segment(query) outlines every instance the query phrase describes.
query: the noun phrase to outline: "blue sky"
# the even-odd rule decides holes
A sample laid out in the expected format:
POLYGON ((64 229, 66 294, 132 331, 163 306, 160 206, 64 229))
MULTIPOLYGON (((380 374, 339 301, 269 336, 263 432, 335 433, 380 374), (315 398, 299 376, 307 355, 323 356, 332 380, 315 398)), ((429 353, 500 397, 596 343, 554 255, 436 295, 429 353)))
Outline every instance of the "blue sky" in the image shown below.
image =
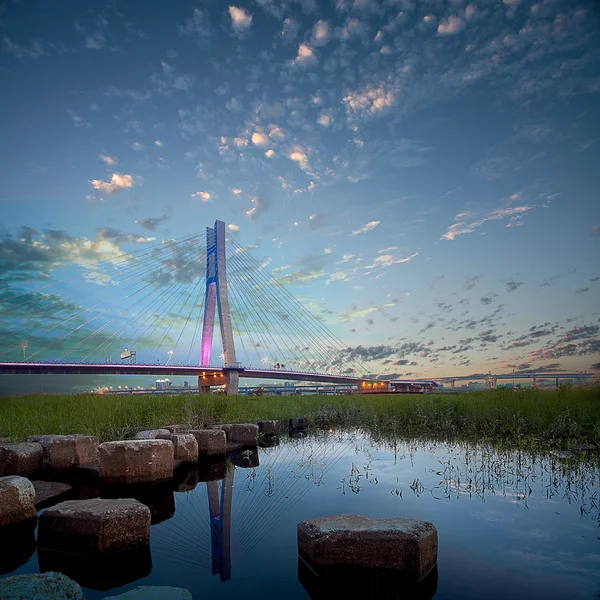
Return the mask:
MULTIPOLYGON (((399 377, 559 369, 589 370, 600 362, 600 204, 597 193, 600 149, 600 13, 594 2, 503 0, 336 0, 257 0, 228 4, 216 0, 201 2, 5 2, 0 17, 1 204, 0 273, 3 288, 19 293, 63 275, 73 263, 80 266, 200 231, 219 218, 228 224, 230 234, 299 298, 374 371, 399 377)), ((79 303, 99 286, 93 277, 80 277, 70 292, 79 303)), ((19 324, 19 336, 33 326, 24 315, 19 324)), ((5 316, 0 325, 10 332, 16 326, 5 316)))

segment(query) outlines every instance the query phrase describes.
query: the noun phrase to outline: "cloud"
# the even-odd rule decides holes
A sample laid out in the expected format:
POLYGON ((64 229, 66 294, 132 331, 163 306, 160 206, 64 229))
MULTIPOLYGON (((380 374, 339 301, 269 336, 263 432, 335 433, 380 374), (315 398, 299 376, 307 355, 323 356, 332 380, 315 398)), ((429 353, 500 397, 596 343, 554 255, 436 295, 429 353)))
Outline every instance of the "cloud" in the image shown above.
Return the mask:
POLYGON ((364 87, 359 91, 350 92, 343 97, 342 101, 346 106, 346 110, 349 118, 370 115, 374 115, 385 110, 393 105, 395 101, 395 91, 389 84, 382 83, 376 86, 370 84, 364 87))
POLYGON ((310 168, 308 157, 305 150, 303 146, 297 145, 292 148, 292 149, 289 155, 290 159, 298 163, 300 167, 303 171, 308 171, 310 168))
POLYGON ((380 221, 371 221, 361 228, 356 230, 353 230, 351 233, 352 236, 355 236, 365 232, 370 231, 376 228, 380 223, 380 221))
MULTIPOLYGON (((415 252, 415 253, 407 257, 398 257, 391 254, 382 254, 374 259, 374 266, 389 267, 395 264, 400 264, 408 262, 413 258, 417 256, 419 252, 415 252)), ((372 268, 370 267, 363 267, 366 268, 372 268)))
MULTIPOLYGON (((489 221, 499 220, 507 218, 509 219, 507 227, 520 225, 525 214, 533 209, 533 206, 523 205, 520 206, 496 209, 480 219, 474 221, 460 220, 449 227, 447 232, 441 236, 441 239, 448 240, 453 240, 462 235, 474 232, 480 226, 489 221)), ((469 213, 461 213, 455 217, 458 219, 469 216, 469 213)))
POLYGON ((482 277, 480 275, 476 275, 467 278, 463 287, 466 289, 472 289, 480 281, 482 277))
POLYGON ((441 21, 439 25, 437 30, 440 35, 454 35, 459 33, 464 30, 465 26, 465 22, 461 18, 457 16, 449 16, 449 17, 441 21))
POLYGON ((268 146, 270 142, 268 136, 260 132, 256 132, 252 134, 251 140, 254 145, 263 148, 268 146))
POLYGON ((137 220, 136 219, 135 223, 148 230, 154 232, 159 226, 170 218, 170 214, 166 214, 162 216, 155 218, 149 218, 137 220))
POLYGON ((202 201, 202 202, 206 202, 210 200, 212 196, 211 192, 205 191, 199 191, 197 192, 192 194, 192 197, 196 198, 202 201))
POLYGON ((111 177, 110 181, 98 180, 91 180, 90 182, 93 187, 102 193, 110 195, 117 194, 133 187, 134 183, 134 178, 132 175, 126 174, 113 173, 111 177))
POLYGON ((104 154, 99 154, 99 158, 108 166, 113 166, 117 164, 117 160, 109 156, 103 155, 104 154))
POLYGON ((506 282, 506 290, 507 292, 511 292, 515 291, 524 284, 522 283, 524 282, 518 282, 512 279, 506 282))
POLYGON ((201 38, 208 38, 210 34, 210 30, 207 17, 201 9, 195 8, 190 18, 186 20, 183 26, 179 27, 180 34, 191 37, 194 36, 201 38))
POLYGON ((251 219, 255 219, 262 215, 268 209, 268 205, 262 197, 255 196, 251 198, 252 208, 246 211, 247 217, 251 219))
POLYGON ((236 31, 241 32, 247 30, 250 26, 252 22, 252 15, 248 11, 243 8, 233 6, 229 6, 229 13, 232 20, 232 26, 236 31))
POLYGON ((91 124, 84 119, 84 118, 77 114, 73 111, 69 109, 67 111, 75 127, 91 128, 91 124))
POLYGON ((319 20, 314 26, 311 38, 311 43, 315 46, 322 46, 328 43, 331 34, 329 22, 323 20, 319 20))
POLYGON ((308 43, 304 42, 300 44, 296 58, 293 61, 294 64, 307 66, 316 62, 316 56, 311 46, 308 43))
POLYGON ((12 41, 6 36, 3 39, 3 49, 17 59, 28 58, 34 60, 48 54, 48 49, 52 48, 52 44, 38 40, 34 40, 29 43, 28 47, 20 45, 12 41))
POLYGON ((231 191, 234 196, 237 196, 241 194, 242 193, 242 189, 238 188, 232 188, 231 191))
POLYGON ((324 127, 328 127, 333 123, 334 119, 333 112, 329 110, 321 113, 319 115, 317 119, 317 123, 320 125, 324 127))
POLYGON ((155 146, 160 148, 163 147, 163 143, 159 140, 156 140, 154 143, 155 146))
POLYGON ((231 224, 228 225, 229 230, 233 232, 237 232, 240 230, 239 226, 231 223, 231 224))
POLYGON ((131 144, 131 148, 135 151, 140 151, 144 149, 145 147, 145 146, 138 142, 134 142, 131 144))

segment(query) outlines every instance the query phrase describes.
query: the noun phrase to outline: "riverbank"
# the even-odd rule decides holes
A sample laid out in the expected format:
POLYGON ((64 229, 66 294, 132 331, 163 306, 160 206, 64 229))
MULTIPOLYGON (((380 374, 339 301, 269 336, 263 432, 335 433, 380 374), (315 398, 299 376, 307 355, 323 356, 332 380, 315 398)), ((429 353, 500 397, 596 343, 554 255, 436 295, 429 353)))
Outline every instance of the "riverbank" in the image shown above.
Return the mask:
POLYGON ((600 388, 566 388, 555 391, 529 389, 514 391, 508 389, 479 391, 448 395, 248 396, 232 398, 226 396, 176 395, 34 395, 0 399, 0 438, 7 437, 19 442, 34 434, 79 433, 98 436, 101 441, 124 439, 140 428, 153 428, 175 423, 197 428, 217 423, 254 422, 269 419, 287 420, 291 417, 306 416, 313 427, 358 428, 377 436, 392 437, 401 436, 424 437, 434 439, 495 440, 512 444, 527 444, 567 448, 583 443, 600 444, 600 388))

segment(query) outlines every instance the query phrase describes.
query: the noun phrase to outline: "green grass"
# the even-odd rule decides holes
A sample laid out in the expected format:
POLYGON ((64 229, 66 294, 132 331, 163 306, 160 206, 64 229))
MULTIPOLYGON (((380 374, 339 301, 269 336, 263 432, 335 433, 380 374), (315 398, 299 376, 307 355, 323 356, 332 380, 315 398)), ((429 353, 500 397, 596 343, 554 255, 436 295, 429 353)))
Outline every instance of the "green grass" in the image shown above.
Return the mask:
POLYGON ((102 395, 34 395, 0 399, 0 436, 22 441, 32 434, 53 433, 80 433, 96 435, 103 441, 129 437, 135 430, 179 423, 194 427, 231 422, 255 422, 268 419, 286 419, 300 416, 307 417, 313 426, 364 430, 376 436, 390 437, 407 436, 435 439, 482 440, 567 448, 577 442, 600 443, 600 388, 567 388, 556 391, 522 390, 515 392, 509 389, 480 391, 461 394, 426 395, 275 396, 241 397, 186 395, 102 395))

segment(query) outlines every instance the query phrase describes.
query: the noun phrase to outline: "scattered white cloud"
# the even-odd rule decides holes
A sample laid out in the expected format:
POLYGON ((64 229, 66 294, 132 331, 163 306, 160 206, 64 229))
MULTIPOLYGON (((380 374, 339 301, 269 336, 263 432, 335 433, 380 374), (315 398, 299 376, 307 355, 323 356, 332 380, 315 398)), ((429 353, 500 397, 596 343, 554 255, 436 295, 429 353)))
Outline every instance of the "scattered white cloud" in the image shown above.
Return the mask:
POLYGON ((247 30, 250 26, 252 22, 252 15, 248 11, 243 8, 233 6, 229 6, 229 13, 232 20, 232 26, 236 31, 241 32, 247 30))
POLYGON ((157 140, 154 142, 155 146, 160 148, 163 147, 163 143, 159 140, 157 140))
POLYGON ((90 182, 93 187, 102 193, 110 195, 119 193, 133 187, 134 183, 134 178, 132 175, 126 174, 113 173, 111 177, 110 181, 98 180, 91 180, 90 182))
MULTIPOLYGON (((407 257, 398 257, 392 254, 382 254, 374 259, 374 265, 382 267, 389 267, 395 264, 400 264, 408 262, 413 258, 417 256, 419 252, 415 252, 415 253, 407 257)), ((365 268, 371 268, 370 266, 365 268)))
POLYGON ((242 193, 242 189, 238 188, 232 188, 231 190, 233 195, 237 196, 241 194, 242 193))
POLYGON ((465 218, 468 217, 469 213, 461 213, 456 217, 457 222, 450 226, 447 232, 441 236, 441 239, 450 240, 455 240, 458 236, 474 232, 480 226, 489 221, 508 219, 507 227, 512 227, 520 225, 525 214, 532 210, 533 206, 526 205, 516 206, 517 207, 502 208, 492 211, 487 215, 475 221, 469 221, 465 218))
POLYGON ((313 49, 308 43, 305 42, 300 44, 297 55, 293 62, 294 64, 307 66, 316 62, 316 56, 313 49))
POLYGON ((327 247, 329 248, 325 248, 324 251, 325 254, 332 254, 333 252, 333 248, 331 247, 327 247))
POLYGON ((273 158, 275 155, 276 154, 274 150, 272 149, 270 149, 266 151, 265 154, 267 158, 273 158))
POLYGON ((77 114, 73 111, 69 109, 68 108, 68 113, 75 127, 91 128, 91 124, 84 119, 84 118, 77 114))
POLYGON ((304 148, 300 145, 296 145, 292 150, 289 155, 290 159, 298 163, 302 170, 308 170, 310 167, 308 157, 304 148))
POLYGON ((260 132, 256 132, 252 134, 251 140, 254 145, 260 147, 267 147, 269 144, 269 140, 268 136, 260 132))
POLYGON ((319 115, 317 119, 317 123, 322 126, 324 127, 328 127, 332 124, 334 120, 334 116, 332 111, 328 110, 321 113, 319 115))
POLYGON ((206 202, 210 200, 212 196, 211 192, 205 191, 199 191, 197 192, 192 194, 192 197, 196 198, 202 201, 202 202, 206 202))
POLYGON ((238 225, 232 223, 228 225, 229 230, 230 230, 233 232, 238 232, 240 229, 238 225))
POLYGON ((99 158, 108 166, 113 166, 117 164, 117 160, 109 156, 101 154, 99 154, 99 158))
POLYGON ((319 20, 314 26, 311 39, 311 43, 315 46, 322 46, 328 43, 331 33, 330 26, 328 22, 323 20, 319 20))
POLYGON ((36 59, 47 54, 48 54, 48 49, 52 47, 52 45, 40 40, 34 40, 30 42, 28 46, 20 45, 12 41, 6 36, 3 39, 3 49, 17 59, 27 58, 32 59, 36 59))
POLYGON ((276 274, 284 271, 291 268, 291 266, 289 265, 282 265, 284 266, 277 267, 272 269, 272 274, 276 274))
POLYGON ((464 30, 465 26, 465 22, 461 18, 457 16, 449 16, 449 17, 441 21, 439 25, 437 30, 440 35, 454 35, 459 33, 464 30))
POLYGON ((144 149, 145 147, 144 145, 138 142, 135 142, 131 144, 131 148, 135 151, 140 151, 144 149))
POLYGON ((383 83, 377 86, 369 85, 365 86, 362 90, 348 93, 343 99, 345 105, 349 116, 360 116, 370 114, 376 114, 393 105, 395 100, 395 93, 392 87, 383 83))
POLYGON ((252 208, 246 211, 246 215, 251 219, 255 219, 266 210, 266 205, 260 197, 251 197, 252 208))
POLYGON ((351 234, 353 236, 355 236, 365 232, 370 231, 376 228, 380 223, 380 221, 371 221, 361 228, 356 230, 353 230, 351 234))

